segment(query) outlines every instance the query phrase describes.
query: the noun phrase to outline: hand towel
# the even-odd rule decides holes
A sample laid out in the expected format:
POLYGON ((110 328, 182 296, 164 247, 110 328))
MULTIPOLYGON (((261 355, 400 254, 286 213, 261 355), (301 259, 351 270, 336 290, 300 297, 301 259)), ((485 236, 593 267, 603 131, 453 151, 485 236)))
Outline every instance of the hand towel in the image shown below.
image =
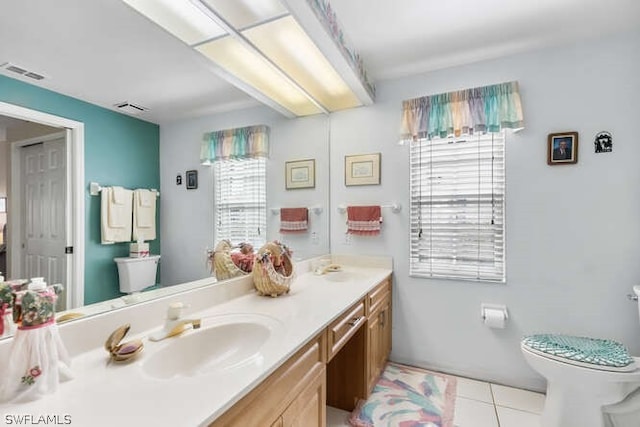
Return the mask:
POLYGON ((308 230, 308 208, 281 208, 280 213, 280 233, 302 233, 308 230))
POLYGON ((124 196, 124 205, 113 205, 113 193, 111 187, 104 187, 101 192, 101 244, 111 244, 117 242, 128 242, 131 240, 132 218, 132 190, 124 190, 128 197, 124 196), (118 227, 110 225, 112 223, 119 225, 118 227))
POLYGON ((151 207, 153 202, 154 204, 155 202, 156 194, 154 191, 144 190, 140 189, 138 193, 140 206, 143 207, 151 207))
POLYGON ((108 203, 108 226, 112 228, 124 228, 128 226, 130 227, 132 210, 131 211, 132 195, 132 191, 121 187, 106 187, 106 191, 112 195, 107 199, 108 203))
POLYGON ((347 233, 355 235, 368 235, 372 236, 380 234, 382 220, 381 211, 381 207, 379 206, 347 206, 347 233))
POLYGON ((119 205, 121 205, 125 204, 127 195, 124 188, 119 186, 113 186, 112 188, 111 186, 113 196, 112 203, 119 205))
POLYGON ((156 239, 156 202, 157 192, 144 189, 138 189, 134 191, 133 216, 133 233, 132 240, 135 241, 142 240, 147 241, 156 239))

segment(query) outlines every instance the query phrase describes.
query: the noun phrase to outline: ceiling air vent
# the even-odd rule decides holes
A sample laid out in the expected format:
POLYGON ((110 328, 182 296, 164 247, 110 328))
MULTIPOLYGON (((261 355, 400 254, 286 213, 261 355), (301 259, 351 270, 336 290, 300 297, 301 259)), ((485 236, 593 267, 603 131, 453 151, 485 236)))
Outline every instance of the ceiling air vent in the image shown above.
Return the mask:
POLYGON ((12 64, 7 62, 1 65, 0 68, 2 68, 13 73, 18 74, 22 76, 37 80, 43 80, 45 77, 41 74, 33 72, 23 67, 12 64))
POLYGON ((123 102, 115 105, 115 106, 119 111, 130 114, 136 115, 148 110, 149 109, 127 102, 123 102))

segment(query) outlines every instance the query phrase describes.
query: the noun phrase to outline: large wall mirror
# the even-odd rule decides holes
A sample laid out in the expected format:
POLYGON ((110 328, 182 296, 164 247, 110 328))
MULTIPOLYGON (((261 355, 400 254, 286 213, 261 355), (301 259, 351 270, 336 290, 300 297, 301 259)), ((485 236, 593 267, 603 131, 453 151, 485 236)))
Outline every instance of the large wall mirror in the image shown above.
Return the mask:
MULTIPOLYGON (((75 265, 63 253, 61 264, 71 269, 54 280, 64 284, 70 296, 61 298, 60 311, 88 315, 114 309, 133 303, 216 282, 207 263, 206 252, 217 244, 214 221, 214 184, 213 167, 199 164, 201 138, 208 132, 237 127, 262 124, 270 128, 271 149, 266 163, 267 227, 266 240, 281 240, 293 250, 295 259, 303 259, 329 252, 329 117, 322 115, 288 120, 266 107, 258 107, 205 117, 156 125, 138 120, 50 92, 42 91, 42 96, 63 103, 59 110, 47 108, 47 115, 74 119, 56 127, 54 122, 42 120, 42 104, 35 102, 27 108, 33 115, 16 115, 10 107, 12 99, 0 99, 6 108, 0 111, 2 131, 0 173, 10 174, 17 157, 11 155, 11 149, 21 151, 64 136, 71 123, 79 123, 83 129, 84 139, 80 150, 75 149, 67 156, 65 178, 77 173, 75 188, 73 179, 65 179, 69 197, 64 225, 69 236, 62 249, 73 242, 75 265), (128 254, 128 243, 102 245, 100 241, 100 198, 89 195, 89 183, 94 181, 104 185, 155 188, 160 190, 157 208, 158 239, 151 242, 151 252, 161 255, 157 288, 133 296, 119 293, 117 268, 113 259, 128 254), (286 207, 310 207, 308 233, 280 234, 279 210, 286 207), (298 160, 314 160, 314 186, 287 190, 286 163, 298 160), (189 170, 198 170, 198 185, 196 189, 186 189, 185 173, 189 170), (82 207, 74 219, 72 200, 82 207), (177 184, 179 175, 183 184, 177 184)), ((19 235, 2 241, 7 261, 7 278, 27 277, 44 271, 11 267, 12 251, 22 250, 23 240, 19 235)), ((0 197, 8 197, 9 214, 0 218, 10 231, 14 229, 16 220, 25 216, 18 206, 25 206, 21 202, 11 211, 11 203, 18 189, 0 176, 0 197)), ((7 78, 7 83, 15 86, 16 91, 37 92, 42 90, 7 78)))

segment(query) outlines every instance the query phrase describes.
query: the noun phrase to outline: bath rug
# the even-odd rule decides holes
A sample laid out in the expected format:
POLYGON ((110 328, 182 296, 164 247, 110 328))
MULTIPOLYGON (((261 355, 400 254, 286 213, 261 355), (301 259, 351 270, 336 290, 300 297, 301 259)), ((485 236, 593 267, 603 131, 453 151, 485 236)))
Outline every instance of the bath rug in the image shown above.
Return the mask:
POLYGON ((456 378, 446 375, 408 366, 392 363, 388 363, 375 386, 371 395, 366 401, 360 401, 352 413, 348 423, 355 427, 452 427, 453 423, 456 388, 456 378))

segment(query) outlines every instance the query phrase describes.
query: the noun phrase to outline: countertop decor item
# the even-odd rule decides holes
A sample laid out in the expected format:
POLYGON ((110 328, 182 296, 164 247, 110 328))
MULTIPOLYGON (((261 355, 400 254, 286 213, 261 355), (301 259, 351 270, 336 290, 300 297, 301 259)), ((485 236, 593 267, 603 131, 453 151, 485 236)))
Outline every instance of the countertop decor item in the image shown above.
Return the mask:
POLYGON ((142 350, 144 346, 141 340, 137 339, 128 342, 122 343, 121 342, 130 329, 130 324, 125 324, 114 331, 108 338, 105 343, 105 348, 110 355, 111 361, 120 362, 129 361, 138 355, 142 350))
POLYGON ((230 241, 225 239, 219 242, 213 251, 208 251, 208 261, 210 264, 212 273, 216 276, 217 280, 224 280, 235 277, 246 275, 249 273, 242 270, 239 266, 235 264, 232 258, 232 251, 233 247, 230 241))
POLYGON ((13 319, 17 326, 10 351, 9 362, 0 366, 0 401, 17 402, 34 400, 57 390, 59 381, 71 379, 70 358, 58 332, 54 309, 57 295, 62 289, 61 285, 48 286, 42 278, 33 278, 25 290, 14 291, 13 319))
POLYGON ((267 295, 272 297, 276 297, 289 292, 294 276, 294 268, 291 257, 291 252, 287 246, 277 241, 273 241, 265 244, 257 253, 252 273, 253 277, 254 285, 257 290, 259 295, 267 295))

